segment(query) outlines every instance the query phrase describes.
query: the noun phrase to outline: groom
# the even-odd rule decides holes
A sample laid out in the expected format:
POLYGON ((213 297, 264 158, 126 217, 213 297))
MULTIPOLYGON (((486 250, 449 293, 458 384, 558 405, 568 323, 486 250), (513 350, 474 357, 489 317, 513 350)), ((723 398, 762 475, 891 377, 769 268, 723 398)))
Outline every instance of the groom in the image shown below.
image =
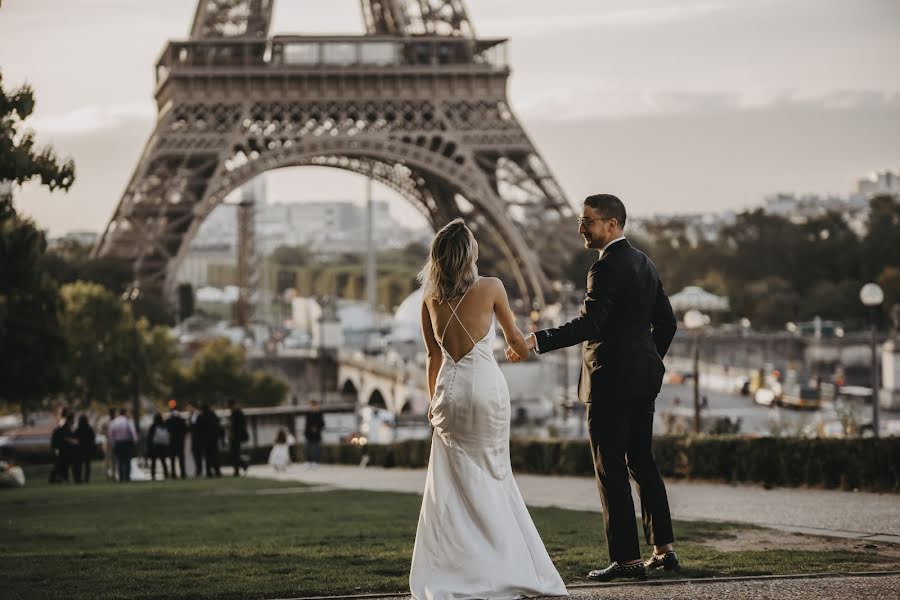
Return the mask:
MULTIPOLYGON (((664 373, 663 358, 676 332, 676 320, 654 264, 646 255, 630 245, 623 233, 626 217, 624 204, 614 195, 600 194, 586 197, 578 224, 586 248, 599 250, 599 260, 592 265, 587 277, 587 290, 580 316, 559 327, 538 331, 527 338, 528 347, 540 354, 583 342, 583 359, 578 391, 580 400, 586 404, 589 436, 602 505, 611 565, 588 573, 590 580, 609 581, 619 578, 646 578, 647 569, 663 568, 674 571, 679 567, 673 547, 674 538, 665 486, 650 450, 655 399, 660 389, 664 373), (639 486, 645 537, 648 544, 654 545, 654 554, 646 563, 642 563, 629 480, 629 471, 639 486)), ((521 359, 509 348, 506 355, 513 361, 521 359)))

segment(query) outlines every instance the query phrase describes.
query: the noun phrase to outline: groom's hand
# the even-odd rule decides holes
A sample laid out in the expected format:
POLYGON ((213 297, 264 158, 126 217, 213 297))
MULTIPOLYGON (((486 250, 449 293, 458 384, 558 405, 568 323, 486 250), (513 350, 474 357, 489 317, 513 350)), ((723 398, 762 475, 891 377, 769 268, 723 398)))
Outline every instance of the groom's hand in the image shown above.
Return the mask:
POLYGON ((527 336, 525 340, 527 348, 528 348, 529 352, 535 349, 536 345, 536 337, 534 333, 527 336))

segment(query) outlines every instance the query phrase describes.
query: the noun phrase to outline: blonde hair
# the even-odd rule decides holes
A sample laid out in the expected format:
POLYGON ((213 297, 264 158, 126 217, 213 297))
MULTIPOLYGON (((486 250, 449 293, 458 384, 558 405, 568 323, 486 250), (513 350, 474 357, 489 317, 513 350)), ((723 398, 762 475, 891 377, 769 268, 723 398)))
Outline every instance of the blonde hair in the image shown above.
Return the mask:
POLYGON ((437 232, 432 242, 428 258, 417 278, 423 288, 424 296, 441 302, 462 296, 474 283, 478 276, 476 262, 478 255, 478 248, 474 236, 461 218, 456 218, 437 232))

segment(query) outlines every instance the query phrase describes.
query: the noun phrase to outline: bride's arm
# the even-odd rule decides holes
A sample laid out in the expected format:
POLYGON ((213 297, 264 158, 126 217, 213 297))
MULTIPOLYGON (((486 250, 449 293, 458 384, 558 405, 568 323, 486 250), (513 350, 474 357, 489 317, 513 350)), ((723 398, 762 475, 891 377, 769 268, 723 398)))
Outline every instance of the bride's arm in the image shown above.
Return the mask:
POLYGON ((510 307, 507 293, 503 284, 498 278, 491 278, 495 282, 495 287, 494 310, 507 343, 519 357, 524 358, 528 356, 529 352, 524 336, 516 324, 514 315, 510 307))
POLYGON ((429 399, 429 420, 430 418, 430 403, 433 399, 436 385, 437 376, 443 363, 443 354, 437 341, 434 335, 430 314, 427 305, 423 300, 421 315, 421 321, 422 333, 425 345, 427 357, 426 356, 429 399))

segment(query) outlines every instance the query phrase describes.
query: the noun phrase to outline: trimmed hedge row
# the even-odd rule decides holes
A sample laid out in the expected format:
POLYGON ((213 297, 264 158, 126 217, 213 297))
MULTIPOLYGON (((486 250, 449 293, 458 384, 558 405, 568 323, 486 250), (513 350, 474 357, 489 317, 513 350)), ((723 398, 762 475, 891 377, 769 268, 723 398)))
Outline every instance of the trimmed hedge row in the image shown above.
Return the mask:
MULTIPOLYGON (((690 437, 676 436, 661 436, 654 439, 654 454, 663 477, 735 482, 749 482, 788 487, 801 486, 893 492, 900 492, 900 438, 864 439, 749 438, 713 436, 690 437)), ((594 472, 589 445, 585 440, 512 440, 510 446, 511 461, 514 471, 521 473, 592 476, 594 472)), ((359 464, 365 452, 369 455, 368 464, 373 466, 419 468, 427 466, 431 440, 409 440, 387 445, 327 445, 322 448, 322 463, 359 464)), ((25 454, 17 453, 14 459, 21 464, 50 463, 49 451, 32 451, 25 454)), ((244 448, 242 453, 255 465, 267 462, 270 447, 244 448)), ((230 459, 223 453, 220 463, 225 467, 230 459)), ((302 460, 302 450, 297 450, 295 458, 302 460)))
MULTIPOLYGON (((654 454, 659 468, 664 477, 732 482, 748 482, 790 487, 802 486, 900 492, 900 438, 833 439, 660 436, 654 439, 654 454)), ((535 440, 512 440, 510 446, 511 461, 514 471, 521 473, 594 476, 590 447, 586 441, 570 440, 553 441, 535 440)), ((369 465, 416 468, 427 466, 431 440, 412 440, 389 445, 370 445, 363 448, 349 445, 330 445, 323 448, 322 461, 329 463, 359 464, 365 448, 369 455, 369 465)))

